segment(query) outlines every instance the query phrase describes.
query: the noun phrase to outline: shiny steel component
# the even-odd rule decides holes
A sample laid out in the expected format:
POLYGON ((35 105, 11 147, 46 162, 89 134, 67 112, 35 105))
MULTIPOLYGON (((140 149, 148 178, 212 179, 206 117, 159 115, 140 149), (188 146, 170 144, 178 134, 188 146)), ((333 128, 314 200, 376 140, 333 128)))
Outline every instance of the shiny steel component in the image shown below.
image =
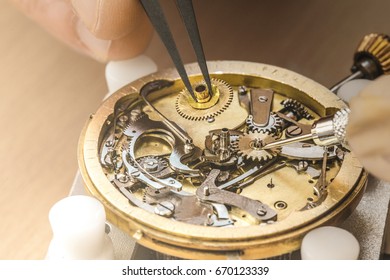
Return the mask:
MULTIPOLYGON (((291 159, 298 159, 316 161, 323 159, 323 154, 326 148, 322 146, 319 146, 312 144, 301 142, 296 142, 281 146, 280 152, 279 152, 281 156, 291 159)), ((336 155, 336 149, 329 149, 329 158, 333 159, 336 155)))
POLYGON ((250 92, 250 100, 251 108, 250 112, 252 117, 251 116, 251 120, 254 126, 259 127, 263 127, 268 125, 269 121, 269 116, 271 112, 274 92, 270 89, 252 89, 250 92))
POLYGON ((268 120, 266 125, 262 126, 255 124, 252 114, 251 116, 250 114, 246 120, 246 123, 250 132, 258 132, 275 135, 279 133, 282 127, 282 120, 276 113, 272 112, 268 114, 268 120))
POLYGON ((199 200, 219 203, 226 204, 237 207, 249 213, 253 217, 260 222, 266 222, 270 220, 276 220, 277 214, 273 209, 257 200, 253 200, 243 196, 219 189, 215 184, 215 181, 221 171, 213 169, 208 176, 197 190, 196 194, 199 200))
POLYGON ((316 145, 320 146, 324 146, 337 144, 341 144, 345 145, 346 143, 345 134, 346 136, 346 127, 348 123, 348 118, 350 111, 348 108, 341 109, 332 116, 325 117, 313 123, 310 133, 298 136, 280 140, 275 141, 266 145, 263 145, 263 149, 271 149, 283 146, 292 143, 304 141, 309 140, 313 140, 316 145))
POLYGON ((231 103, 233 99, 233 92, 231 86, 224 81, 219 79, 212 79, 211 82, 213 87, 215 88, 213 97, 209 101, 202 103, 196 103, 196 104, 191 101, 189 102, 188 94, 186 89, 181 92, 177 97, 176 102, 176 109, 178 114, 182 117, 189 120, 195 121, 199 121, 206 120, 210 118, 215 118, 228 108, 231 103))
POLYGON ((244 134, 240 131, 233 131, 226 128, 219 129, 210 131, 205 140, 205 148, 203 159, 214 162, 225 163, 232 159, 231 164, 235 164, 238 158, 232 158, 234 151, 233 143, 232 142, 236 140, 238 136, 244 134))
POLYGON ((273 136, 265 133, 257 132, 250 132, 243 135, 238 138, 237 145, 237 150, 238 154, 243 156, 245 159, 252 160, 256 160, 261 162, 266 161, 271 159, 277 155, 278 149, 268 149, 266 150, 262 148, 268 143, 275 141, 277 139, 273 136))
MULTIPOLYGON (((79 152, 80 169, 88 191, 104 203, 109 221, 133 236, 136 231, 137 243, 165 254, 188 259, 208 259, 236 257, 246 259, 268 258, 290 252, 298 248, 303 235, 319 225, 337 223, 353 209, 361 197, 366 175, 358 161, 348 149, 337 146, 329 146, 325 161, 324 156, 325 149, 312 143, 294 143, 271 151, 273 156, 264 155, 263 145, 295 133, 294 126, 302 129, 302 133, 315 122, 328 115, 332 115, 346 106, 327 89, 295 73, 269 65, 229 61, 208 63, 211 76, 214 81, 222 81, 220 93, 228 88, 227 95, 231 100, 227 108, 221 93, 217 103, 206 109, 190 106, 188 97, 183 99, 183 108, 190 112, 184 118, 178 114, 176 102, 184 86, 177 72, 170 70, 150 75, 125 86, 106 100, 89 121, 80 139, 79 152), (268 116, 276 116, 281 119, 282 125, 276 135, 249 131, 246 120, 250 112, 249 89, 273 90, 272 112, 268 116), (308 198, 312 198, 316 207, 300 212, 308 205, 308 198), (313 121, 301 116, 305 109, 313 116, 313 121), (281 102, 287 99, 292 100, 286 108, 281 102), (319 201, 313 192, 322 195, 319 201), (325 184, 321 174, 326 174, 325 184)), ((186 69, 192 86, 201 83, 203 79, 196 65, 187 65, 186 69)), ((205 93, 203 104, 209 102, 205 93)))
POLYGON ((319 206, 326 198, 328 194, 327 189, 327 185, 328 185, 326 177, 327 167, 328 154, 326 150, 323 155, 322 163, 321 172, 317 181, 314 187, 313 188, 314 192, 313 193, 316 198, 309 197, 308 200, 307 205, 301 210, 306 210, 314 208, 319 206))

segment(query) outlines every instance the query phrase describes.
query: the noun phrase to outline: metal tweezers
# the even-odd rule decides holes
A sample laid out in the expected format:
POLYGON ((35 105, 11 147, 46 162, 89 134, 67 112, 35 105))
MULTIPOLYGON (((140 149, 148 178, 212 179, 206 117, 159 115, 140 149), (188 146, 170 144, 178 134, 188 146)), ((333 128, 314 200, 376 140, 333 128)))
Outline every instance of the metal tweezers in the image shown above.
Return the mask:
MULTIPOLYGON (((197 100, 187 74, 171 32, 161 7, 158 0, 140 0, 151 22, 166 48, 185 86, 195 101, 197 100)), ((176 4, 186 28, 189 37, 195 53, 200 68, 204 79, 206 83, 209 94, 212 95, 212 88, 202 45, 193 6, 192 0, 176 0, 176 4)))

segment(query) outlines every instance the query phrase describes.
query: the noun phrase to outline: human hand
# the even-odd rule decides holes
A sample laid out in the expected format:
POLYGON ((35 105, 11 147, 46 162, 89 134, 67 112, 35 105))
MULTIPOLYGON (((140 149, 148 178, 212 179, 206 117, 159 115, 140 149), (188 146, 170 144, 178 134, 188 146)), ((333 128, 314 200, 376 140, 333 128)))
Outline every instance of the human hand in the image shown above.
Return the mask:
POLYGON ((353 151, 366 169, 375 176, 390 182, 390 76, 382 76, 366 86, 359 94, 351 100, 350 105, 351 112, 349 116, 349 123, 347 127, 347 140, 353 151))
POLYGON ((152 34, 152 28, 146 15, 141 5, 138 0, 117 0, 113 1, 105 0, 12 0, 21 11, 44 28, 51 34, 77 51, 81 52, 101 61, 126 59, 136 56, 144 51, 150 41, 152 34))

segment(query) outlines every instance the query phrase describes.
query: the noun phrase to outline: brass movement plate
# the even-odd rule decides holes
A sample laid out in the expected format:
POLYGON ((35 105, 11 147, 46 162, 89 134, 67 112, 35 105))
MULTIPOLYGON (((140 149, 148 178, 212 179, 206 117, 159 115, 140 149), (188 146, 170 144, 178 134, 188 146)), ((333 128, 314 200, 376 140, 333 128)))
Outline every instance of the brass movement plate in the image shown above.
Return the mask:
MULTIPOLYGON (((165 254, 187 259, 257 259, 273 257, 299 249, 302 238, 309 230, 322 225, 336 225, 348 216, 358 204, 363 193, 367 175, 354 155, 345 148, 334 146, 324 149, 309 142, 265 153, 261 148, 262 143, 286 137, 300 129, 304 130, 316 119, 329 115, 346 106, 341 100, 326 88, 307 78, 288 70, 264 64, 234 61, 208 62, 210 75, 219 89, 219 101, 214 105, 204 110, 185 104, 181 95, 185 93, 184 87, 176 71, 171 69, 146 76, 124 87, 109 97, 91 117, 82 133, 79 144, 79 165, 87 190, 104 204, 109 221, 132 236, 142 245, 165 254), (250 93, 253 89, 273 90, 272 102, 260 95, 259 102, 267 101, 271 111, 268 124, 263 126, 249 125, 251 112, 257 106, 251 106, 250 93)), ((199 84, 201 76, 196 65, 189 64, 186 69, 192 83, 199 84)))

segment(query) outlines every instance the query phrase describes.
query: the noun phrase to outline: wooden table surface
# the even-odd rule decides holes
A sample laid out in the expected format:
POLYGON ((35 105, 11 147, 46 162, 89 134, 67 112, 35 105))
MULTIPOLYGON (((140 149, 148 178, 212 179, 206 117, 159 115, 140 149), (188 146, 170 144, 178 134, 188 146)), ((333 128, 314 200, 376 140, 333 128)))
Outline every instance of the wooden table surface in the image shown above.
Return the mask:
MULTIPOLYGON (((40 259, 44 257, 51 238, 51 232, 48 220, 48 211, 55 202, 67 195, 77 169, 76 151, 79 134, 89 114, 95 111, 107 90, 104 78, 104 65, 75 53, 51 37, 18 12, 10 3, 0 0, 0 136, 0 259, 40 259)), ((385 0, 361 1, 348 0, 336 1, 256 1, 252 0, 240 1, 213 1, 199 0, 195 2, 207 59, 212 60, 243 60, 267 63, 287 68, 307 76, 329 87, 349 73, 354 49, 362 36, 370 32, 381 32, 390 34, 390 1, 385 0)), ((175 17, 173 32, 179 35, 178 45, 184 55, 184 62, 192 62, 194 58, 172 3, 167 3, 169 17, 175 17)), ((146 53, 156 60, 160 67, 171 66, 170 61, 156 35, 146 53)))

